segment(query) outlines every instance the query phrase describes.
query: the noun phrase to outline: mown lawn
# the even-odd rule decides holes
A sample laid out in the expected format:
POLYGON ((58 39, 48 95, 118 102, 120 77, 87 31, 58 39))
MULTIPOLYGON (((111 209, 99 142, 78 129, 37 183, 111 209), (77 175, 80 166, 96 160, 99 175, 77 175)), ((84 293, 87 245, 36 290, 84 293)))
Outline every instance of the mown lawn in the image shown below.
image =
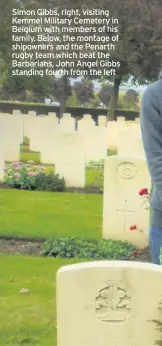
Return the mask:
POLYGON ((39 239, 48 239, 63 236, 76 236, 83 239, 98 239, 101 237, 102 221, 102 195, 75 193, 67 193, 37 192, 13 190, 0 190, 0 236, 39 239))
POLYGON ((46 258, 34 258, 14 256, 0 255, 0 346, 13 346, 17 345, 32 346, 56 346, 56 272, 61 266, 79 262, 79 260, 70 260, 46 258), (30 290, 30 294, 26 295, 19 294, 22 288, 26 288, 30 290))

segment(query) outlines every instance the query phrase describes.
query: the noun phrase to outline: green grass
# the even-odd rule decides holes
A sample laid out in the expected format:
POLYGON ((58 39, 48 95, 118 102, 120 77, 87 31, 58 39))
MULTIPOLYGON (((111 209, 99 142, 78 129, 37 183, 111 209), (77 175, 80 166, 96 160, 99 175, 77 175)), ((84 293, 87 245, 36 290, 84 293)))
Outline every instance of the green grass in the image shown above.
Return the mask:
POLYGON ((92 187, 103 188, 103 169, 90 169, 86 171, 86 186, 88 187, 92 187))
POLYGON ((0 255, 0 306, 0 346, 13 346, 17 345, 32 346, 56 346, 56 273, 59 268, 64 265, 75 263, 84 261, 46 258, 34 258, 14 256, 0 255), (19 293, 22 288, 27 288, 31 291, 29 295, 22 295, 19 293))
POLYGON ((40 192, 9 190, 1 190, 0 197, 0 236, 11 237, 31 238, 36 239, 49 239, 54 237, 71 236, 76 236, 82 239, 98 239, 101 237, 102 221, 102 195, 96 195, 73 193, 62 193, 40 192))

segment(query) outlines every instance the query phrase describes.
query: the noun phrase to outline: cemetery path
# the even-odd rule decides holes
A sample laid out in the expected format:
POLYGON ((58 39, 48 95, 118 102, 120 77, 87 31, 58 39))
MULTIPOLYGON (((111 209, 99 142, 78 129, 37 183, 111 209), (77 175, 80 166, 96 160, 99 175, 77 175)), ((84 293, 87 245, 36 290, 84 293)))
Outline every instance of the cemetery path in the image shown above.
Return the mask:
MULTIPOLYGON (((0 254, 16 255, 35 256, 40 256, 41 252, 41 247, 43 243, 43 241, 37 241, 31 240, 33 241, 28 240, 12 239, 6 239, 0 238, 0 254)), ((150 253, 149 248, 146 248, 142 250, 140 254, 136 254, 136 253, 129 258, 128 261, 136 261, 151 263, 151 257, 150 253)))

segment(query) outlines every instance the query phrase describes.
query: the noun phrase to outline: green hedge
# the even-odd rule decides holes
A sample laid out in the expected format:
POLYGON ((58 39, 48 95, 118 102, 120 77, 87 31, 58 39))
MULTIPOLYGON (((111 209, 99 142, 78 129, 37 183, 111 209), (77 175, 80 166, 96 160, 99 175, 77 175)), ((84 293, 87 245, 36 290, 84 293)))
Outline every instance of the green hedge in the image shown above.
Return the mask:
MULTIPOLYGON (((51 105, 39 103, 13 102, 15 101, 0 101, 0 112, 7 113, 12 113, 13 110, 20 110, 23 114, 28 113, 28 111, 36 111, 37 116, 38 115, 43 114, 48 115, 49 112, 55 112, 59 117, 59 108, 60 107, 51 105)), ((104 108, 86 107, 68 107, 70 106, 64 108, 66 113, 71 113, 73 117, 78 118, 76 119, 82 118, 84 114, 91 114, 92 117, 97 124, 98 116, 101 115, 105 115, 106 117, 108 110, 104 108)), ((139 117, 139 112, 135 110, 123 109, 116 109, 115 121, 118 116, 126 117, 126 120, 135 120, 136 117, 139 117)))

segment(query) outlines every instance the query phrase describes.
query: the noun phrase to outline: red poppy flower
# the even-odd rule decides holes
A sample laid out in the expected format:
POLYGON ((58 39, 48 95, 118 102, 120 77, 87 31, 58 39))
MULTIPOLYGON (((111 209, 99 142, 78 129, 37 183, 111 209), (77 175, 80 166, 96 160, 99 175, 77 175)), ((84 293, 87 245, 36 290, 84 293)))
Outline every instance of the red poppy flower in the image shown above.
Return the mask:
POLYGON ((137 230, 137 225, 132 225, 130 228, 131 231, 136 230, 137 230))
POLYGON ((140 196, 147 195, 149 195, 149 192, 147 188, 144 188, 140 190, 139 193, 140 196))

